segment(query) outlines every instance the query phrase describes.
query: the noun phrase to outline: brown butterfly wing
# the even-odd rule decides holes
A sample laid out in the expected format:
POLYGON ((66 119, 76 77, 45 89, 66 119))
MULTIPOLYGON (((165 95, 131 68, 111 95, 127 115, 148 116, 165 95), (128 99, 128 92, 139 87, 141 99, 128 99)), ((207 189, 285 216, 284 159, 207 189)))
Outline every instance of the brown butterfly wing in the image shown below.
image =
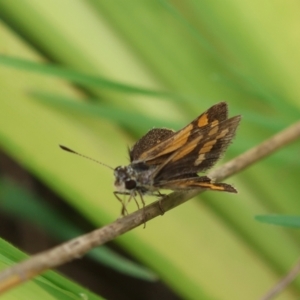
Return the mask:
POLYGON ((184 178, 162 181, 155 185, 158 189, 162 188, 167 189, 180 191, 178 190, 184 190, 200 188, 217 191, 224 191, 233 193, 237 193, 236 189, 230 185, 225 183, 215 183, 211 181, 211 179, 206 176, 201 177, 184 178))
MULTIPOLYGON (((171 135, 158 143, 154 143, 154 146, 150 147, 145 147, 144 150, 145 151, 134 149, 133 161, 138 163, 139 162, 144 162, 150 165, 156 165, 164 161, 177 150, 183 147, 192 140, 194 140, 195 136, 200 134, 201 130, 207 127, 207 126, 212 127, 227 119, 227 104, 224 102, 220 102, 210 108, 182 129, 175 133, 169 134, 171 135)), ((159 129, 162 130, 167 130, 165 129, 159 129)), ((153 133, 154 137, 156 135, 153 133)))
POLYGON ((182 147, 172 154, 163 166, 161 166, 155 176, 154 181, 156 183, 167 179, 178 178, 182 177, 186 178, 186 174, 194 174, 208 169, 213 166, 226 150, 235 135, 235 132, 240 120, 240 116, 236 116, 229 119, 221 121, 222 122, 215 121, 202 128, 192 134, 189 141, 182 147))
POLYGON ((138 160, 142 154, 146 152, 148 150, 154 148, 162 142, 173 135, 174 135, 174 131, 169 129, 159 128, 155 129, 152 129, 145 135, 139 140, 136 142, 129 152, 131 162, 134 161, 138 160))

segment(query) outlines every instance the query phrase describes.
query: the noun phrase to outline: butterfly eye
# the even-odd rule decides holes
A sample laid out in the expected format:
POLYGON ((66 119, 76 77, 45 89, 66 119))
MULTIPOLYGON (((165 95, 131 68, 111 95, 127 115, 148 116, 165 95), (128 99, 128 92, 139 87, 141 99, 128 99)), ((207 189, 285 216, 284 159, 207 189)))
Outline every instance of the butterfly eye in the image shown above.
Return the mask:
POLYGON ((131 190, 135 188, 136 186, 136 181, 134 180, 128 180, 125 182, 125 186, 127 190, 131 190))

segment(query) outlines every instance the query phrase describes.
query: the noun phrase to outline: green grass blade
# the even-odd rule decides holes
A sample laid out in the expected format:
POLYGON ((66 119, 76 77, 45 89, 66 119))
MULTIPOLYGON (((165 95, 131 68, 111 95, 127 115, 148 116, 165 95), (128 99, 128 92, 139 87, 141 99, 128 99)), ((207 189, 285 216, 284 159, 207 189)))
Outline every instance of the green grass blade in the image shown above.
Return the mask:
POLYGON ((264 223, 286 227, 296 228, 300 228, 300 218, 299 216, 283 215, 258 215, 254 218, 258 221, 264 223))
MULTIPOLYGON (((99 300, 104 298, 97 296, 88 290, 52 271, 48 271, 42 275, 23 285, 18 288, 1 295, 1 299, 35 299, 52 300, 56 299, 63 300, 80 300, 84 297, 93 300, 99 300)), ((2 239, 0 237, 0 271, 24 259, 29 257, 2 239)))

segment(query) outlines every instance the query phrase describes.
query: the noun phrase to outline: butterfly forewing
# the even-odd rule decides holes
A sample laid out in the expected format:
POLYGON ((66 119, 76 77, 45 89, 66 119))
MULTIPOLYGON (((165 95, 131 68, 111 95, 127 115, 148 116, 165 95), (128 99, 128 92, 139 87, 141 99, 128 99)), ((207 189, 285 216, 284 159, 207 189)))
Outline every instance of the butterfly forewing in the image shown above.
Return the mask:
POLYGON ((155 177, 155 182, 169 178, 178 177, 178 174, 185 174, 201 172, 206 170, 213 166, 226 150, 235 135, 235 132, 240 120, 240 115, 221 122, 217 125, 211 127, 207 126, 202 131, 200 130, 192 135, 189 142, 174 153, 163 166, 161 166, 155 177))
POLYGON ((227 119, 227 105, 224 101, 212 107, 198 117, 185 127, 177 132, 164 139, 163 141, 141 153, 135 160, 138 161, 144 161, 149 164, 157 164, 157 158, 163 156, 166 158, 166 154, 171 154, 187 144, 195 134, 200 134, 198 133, 208 125, 211 127, 218 125, 221 122, 227 119))

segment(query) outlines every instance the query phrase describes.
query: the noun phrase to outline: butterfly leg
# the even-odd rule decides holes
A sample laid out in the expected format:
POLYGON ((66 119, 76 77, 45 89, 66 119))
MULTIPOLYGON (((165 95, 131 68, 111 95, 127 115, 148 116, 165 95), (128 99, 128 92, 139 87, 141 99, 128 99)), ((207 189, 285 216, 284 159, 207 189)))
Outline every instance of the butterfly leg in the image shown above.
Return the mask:
POLYGON ((115 196, 121 204, 122 205, 121 212, 121 216, 126 216, 124 215, 128 214, 128 212, 126 208, 126 207, 130 200, 130 197, 129 200, 125 206, 124 200, 123 200, 117 195, 121 193, 115 192, 114 193, 115 196))
POLYGON ((143 211, 144 223, 143 221, 144 225, 143 229, 144 228, 145 230, 146 226, 146 222, 148 220, 146 220, 145 205, 145 201, 144 201, 142 193, 139 191, 136 192, 139 194, 143 207, 142 206, 143 211))
POLYGON ((135 196, 137 195, 134 195, 133 198, 137 206, 138 210, 140 209, 138 202, 135 196))
POLYGON ((161 204, 161 200, 163 199, 159 199, 158 201, 158 205, 161 212, 161 216, 163 216, 165 212, 161 204))
POLYGON ((135 192, 131 192, 129 195, 129 197, 126 203, 124 203, 124 208, 126 212, 127 216, 128 214, 128 212, 126 208, 128 204, 129 204, 132 199, 134 199, 135 202, 139 210, 140 208, 138 202, 135 196, 138 194, 135 192))
POLYGON ((164 215, 165 212, 162 206, 161 202, 162 198, 166 196, 166 194, 159 193, 161 192, 159 190, 157 193, 158 198, 159 197, 161 198, 158 200, 158 204, 161 212, 161 215, 164 215))

